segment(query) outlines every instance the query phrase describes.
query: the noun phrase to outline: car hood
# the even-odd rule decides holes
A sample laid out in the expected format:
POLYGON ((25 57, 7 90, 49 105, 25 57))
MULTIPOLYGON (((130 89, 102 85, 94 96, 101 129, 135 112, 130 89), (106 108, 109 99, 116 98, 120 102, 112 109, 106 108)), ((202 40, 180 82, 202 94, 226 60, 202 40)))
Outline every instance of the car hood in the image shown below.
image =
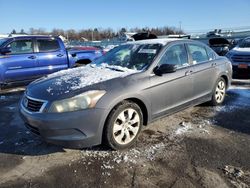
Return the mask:
POLYGON ((232 49, 231 52, 235 54, 239 54, 250 55, 250 48, 244 48, 236 47, 232 49))
POLYGON ((213 47, 222 47, 230 45, 229 41, 227 39, 220 37, 216 38, 213 38, 209 39, 209 45, 213 47))
POLYGON ((44 77, 33 82, 29 85, 27 89, 26 94, 31 97, 46 100, 52 100, 66 98, 74 96, 83 92, 87 90, 91 87, 93 89, 100 89, 97 87, 92 87, 99 84, 105 85, 106 82, 108 85, 108 81, 117 78, 121 78, 139 72, 134 70, 119 67, 119 69, 115 66, 106 66, 104 65, 100 66, 90 65, 86 65, 88 66, 71 69, 60 71, 44 77))

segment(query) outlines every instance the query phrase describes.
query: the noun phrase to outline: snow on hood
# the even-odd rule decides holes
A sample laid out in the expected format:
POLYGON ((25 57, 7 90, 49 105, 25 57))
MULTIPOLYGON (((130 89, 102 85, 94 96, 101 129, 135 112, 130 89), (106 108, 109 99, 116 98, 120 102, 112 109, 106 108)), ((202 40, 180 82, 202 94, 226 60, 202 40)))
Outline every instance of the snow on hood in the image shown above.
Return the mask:
POLYGON ((91 64, 84 67, 74 68, 72 69, 64 70, 54 73, 42 78, 42 79, 38 80, 38 82, 44 82, 49 81, 48 88, 46 89, 49 94, 53 95, 57 93, 63 94, 64 93, 68 93, 71 91, 81 89, 87 86, 102 82, 116 78, 120 77, 124 77, 134 73, 139 72, 139 71, 126 68, 118 66, 112 66, 105 64, 98 65, 98 66, 94 64, 91 64))
POLYGON ((235 51, 242 52, 250 52, 250 48, 244 48, 236 47, 232 49, 235 51))

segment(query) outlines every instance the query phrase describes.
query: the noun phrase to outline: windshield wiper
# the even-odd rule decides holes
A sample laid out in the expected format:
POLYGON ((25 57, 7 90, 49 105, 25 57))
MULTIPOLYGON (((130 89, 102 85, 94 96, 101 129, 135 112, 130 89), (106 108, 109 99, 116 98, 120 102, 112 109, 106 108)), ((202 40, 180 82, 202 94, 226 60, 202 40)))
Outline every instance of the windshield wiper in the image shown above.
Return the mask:
POLYGON ((125 70, 123 70, 123 69, 116 66, 115 67, 111 66, 107 66, 104 68, 108 68, 108 69, 117 71, 121 72, 125 72, 125 70))

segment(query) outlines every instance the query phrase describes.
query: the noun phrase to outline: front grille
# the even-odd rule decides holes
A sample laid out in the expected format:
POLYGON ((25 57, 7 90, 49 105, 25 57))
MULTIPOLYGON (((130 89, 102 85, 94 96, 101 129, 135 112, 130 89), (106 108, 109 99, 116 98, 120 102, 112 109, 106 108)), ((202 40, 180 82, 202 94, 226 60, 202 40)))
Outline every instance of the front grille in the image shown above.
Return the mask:
POLYGON ((250 62, 250 55, 234 55, 230 58, 235 62, 250 62))
POLYGON ((23 104, 26 109, 31 112, 40 112, 45 102, 39 100, 28 98, 30 97, 25 97, 23 101, 23 104))

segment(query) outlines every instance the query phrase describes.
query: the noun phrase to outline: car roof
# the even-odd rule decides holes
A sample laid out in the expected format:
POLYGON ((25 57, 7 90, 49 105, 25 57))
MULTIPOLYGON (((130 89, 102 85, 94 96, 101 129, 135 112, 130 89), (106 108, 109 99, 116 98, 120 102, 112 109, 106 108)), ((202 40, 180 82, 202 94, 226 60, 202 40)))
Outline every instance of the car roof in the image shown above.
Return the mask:
POLYGON ((10 38, 16 39, 29 38, 39 38, 37 37, 42 38, 54 38, 57 36, 43 35, 25 35, 21 36, 17 36, 9 37, 10 38))

